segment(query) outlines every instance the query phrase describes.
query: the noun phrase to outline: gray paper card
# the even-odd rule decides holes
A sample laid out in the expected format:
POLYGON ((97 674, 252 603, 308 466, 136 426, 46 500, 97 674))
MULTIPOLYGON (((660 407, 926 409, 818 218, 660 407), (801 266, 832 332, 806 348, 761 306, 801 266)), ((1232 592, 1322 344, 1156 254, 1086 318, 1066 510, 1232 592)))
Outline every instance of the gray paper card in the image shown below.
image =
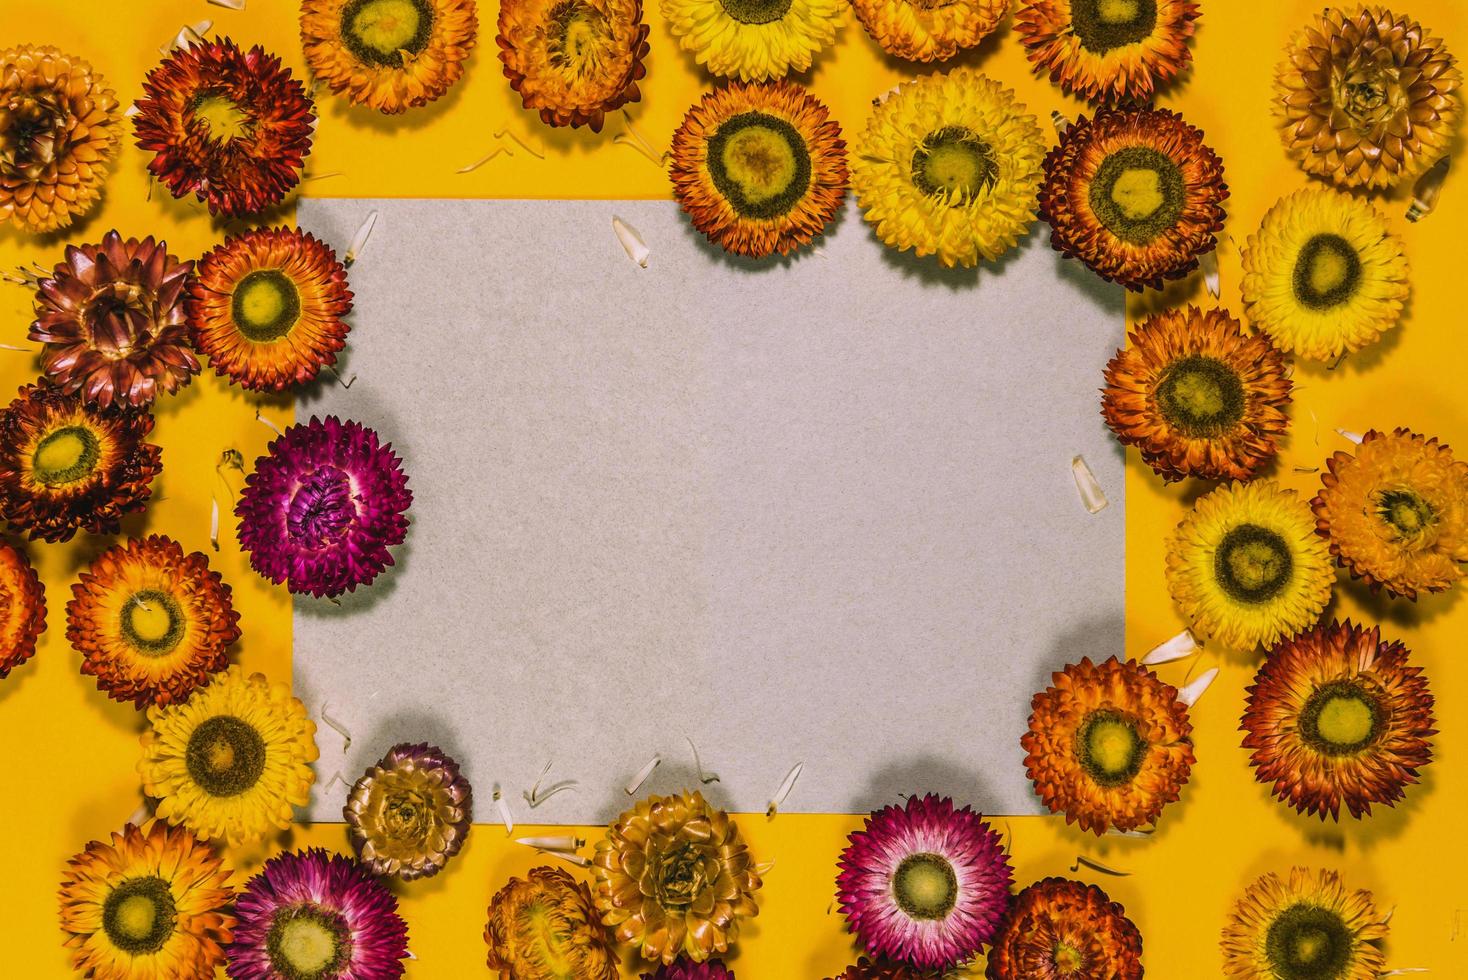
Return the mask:
POLYGON ((1123 465, 1097 413, 1102 364, 1123 339, 1122 295, 1047 249, 1038 231, 997 268, 952 273, 881 247, 852 207, 819 247, 789 261, 742 262, 706 245, 670 201, 304 200, 299 224, 343 251, 370 211, 379 212, 374 233, 349 274, 357 302, 343 371, 355 384, 319 383, 300 403, 299 418, 332 413, 375 427, 403 457, 413 493, 412 528, 392 570, 339 605, 303 598, 294 609, 296 686, 312 711, 351 733, 350 746, 324 725, 313 818, 339 820, 348 785, 395 742, 435 742, 466 766, 482 823, 497 819, 490 792, 497 783, 520 823, 604 823, 629 805, 626 784, 656 755, 663 760, 637 794, 697 786, 696 745, 716 804, 761 812, 795 763, 805 763, 784 811, 862 812, 915 792, 940 791, 990 813, 1036 813, 1019 746, 1033 696, 1063 664, 1123 650, 1123 465), (1077 453, 1086 457, 1112 504, 1094 517, 1081 504, 1069 465, 1077 453), (630 260, 611 227, 614 214, 638 230, 652 251, 646 269, 630 260), (532 810, 521 795, 538 781, 576 783, 532 810))

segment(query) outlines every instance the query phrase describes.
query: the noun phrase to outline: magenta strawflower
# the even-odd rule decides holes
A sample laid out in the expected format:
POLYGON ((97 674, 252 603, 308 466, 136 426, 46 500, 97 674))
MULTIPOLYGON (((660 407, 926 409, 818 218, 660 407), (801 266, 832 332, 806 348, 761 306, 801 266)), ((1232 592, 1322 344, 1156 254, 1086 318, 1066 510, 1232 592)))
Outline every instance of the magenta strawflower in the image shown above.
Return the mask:
POLYGON ((712 960, 704 962, 695 962, 686 958, 680 958, 671 964, 662 965, 654 973, 642 973, 641 980, 735 980, 735 974, 731 971, 719 960, 712 960))
POLYGON ((405 515, 413 499, 400 460, 372 429, 333 417, 292 426, 269 444, 267 455, 257 460, 236 508, 241 548, 249 552, 252 568, 274 583, 285 582, 292 592, 332 597, 370 582, 395 561, 388 549, 403 542, 409 525, 405 515))
POLYGON ((993 938, 1006 911, 1013 874, 998 835, 980 815, 967 807, 955 808, 951 800, 929 795, 909 798, 905 807, 891 806, 872 813, 863 829, 852 834, 839 862, 838 899, 849 928, 869 954, 924 969, 946 969, 968 960, 993 938))
POLYGON ((234 907, 239 921, 227 951, 227 975, 234 980, 278 980, 309 977, 313 980, 389 980, 403 976, 407 948, 407 926, 397 910, 397 901, 384 885, 356 860, 315 848, 280 855, 267 861, 260 872, 247 882, 234 907))

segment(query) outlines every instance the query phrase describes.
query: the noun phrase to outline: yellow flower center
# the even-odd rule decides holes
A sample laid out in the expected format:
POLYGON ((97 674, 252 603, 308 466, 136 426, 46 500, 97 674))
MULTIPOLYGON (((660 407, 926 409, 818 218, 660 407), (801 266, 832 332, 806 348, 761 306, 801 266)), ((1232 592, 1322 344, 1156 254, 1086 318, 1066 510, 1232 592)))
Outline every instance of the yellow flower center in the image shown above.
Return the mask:
POLYGON ((1123 171, 1112 186, 1110 194, 1112 200, 1127 218, 1138 221, 1149 217, 1155 213, 1165 204, 1160 175, 1156 170, 1149 168, 1131 168, 1123 171))
POLYGON ((768 200, 782 193, 793 181, 797 168, 797 160, 789 143, 779 133, 759 125, 750 125, 739 130, 724 144, 721 162, 726 173, 738 185, 746 200, 755 204, 768 200))
POLYGON ((1366 740, 1371 733, 1376 721, 1369 706, 1358 698, 1344 697, 1331 697, 1322 707, 1316 723, 1320 735, 1330 742, 1345 745, 1358 744, 1366 740))
POLYGON ((1321 311, 1346 303, 1358 290, 1362 274, 1361 260, 1354 246, 1343 237, 1333 234, 1320 234, 1310 239, 1300 250, 1292 277, 1295 297, 1309 309, 1321 311))
POLYGON ((1083 955, 1077 948, 1063 942, 1057 945, 1053 955, 1054 965, 1061 976, 1068 976, 1079 973, 1084 963, 1083 955))
POLYGON ((958 203, 966 203, 995 183, 998 177, 998 169, 987 144, 966 127, 949 126, 930 133, 914 153, 912 161, 912 176, 915 186, 925 194, 939 194, 948 196, 958 203))
POLYGON ((917 853, 908 856, 900 864, 892 878, 893 898, 901 910, 912 918, 926 921, 944 919, 957 904, 958 892, 957 877, 951 863, 939 854, 917 853))
POLYGON ((102 930, 117 950, 130 955, 145 956, 161 949, 176 929, 177 911, 170 884, 158 875, 129 878, 118 883, 105 900, 102 911, 102 930))
POLYGON ((1130 23, 1138 17, 1140 12, 1140 6, 1137 0, 1101 0, 1097 4, 1097 14, 1100 21, 1106 24, 1123 24, 1130 23))
POLYGON ((358 10, 350 26, 350 31, 362 43, 383 54, 394 53, 409 46, 417 36, 421 26, 421 14, 416 5, 409 0, 375 0, 358 10))
POLYGON ((161 603, 144 605, 134 601, 130 606, 130 624, 134 633, 143 640, 154 643, 163 640, 173 627, 173 618, 165 605, 161 603))
POLYGON ((1117 774, 1123 772, 1130 766, 1135 750, 1135 737, 1127 727, 1117 722, 1107 722, 1091 726, 1088 743, 1091 758, 1096 765, 1109 774, 1117 774))
POLYGON ((1074 748, 1079 765, 1093 781, 1102 786, 1113 787, 1128 783, 1136 776, 1145 760, 1148 746, 1138 731, 1134 720, 1114 709, 1104 708, 1095 711, 1087 717, 1076 731, 1074 748))
POLYGON ((279 942, 279 952, 300 975, 315 976, 337 957, 336 937, 326 925, 313 918, 300 918, 289 921, 283 928, 279 942))
POLYGON ((220 93, 204 93, 192 105, 192 116, 203 123, 210 138, 221 143, 250 137, 253 129, 249 115, 231 100, 220 93))
POLYGON ((1307 273, 1311 288, 1318 293, 1326 293, 1338 288, 1346 281, 1349 271, 1348 263, 1339 253, 1327 250, 1319 250, 1314 255, 1307 273))
POLYGON ((78 425, 53 432, 41 441, 34 454, 32 467, 40 481, 50 486, 74 482, 89 474, 95 464, 97 455, 97 440, 90 431, 78 425))
POLYGON ((143 895, 135 895, 125 899, 119 904, 114 921, 116 928, 127 936, 137 939, 141 939, 151 934, 156 924, 159 909, 152 899, 143 895))
POLYGON ((246 339, 258 343, 269 343, 287 335, 300 319, 301 307, 300 292, 289 276, 279 269, 260 269, 251 272, 241 279, 235 288, 231 303, 231 313, 235 324, 246 339))

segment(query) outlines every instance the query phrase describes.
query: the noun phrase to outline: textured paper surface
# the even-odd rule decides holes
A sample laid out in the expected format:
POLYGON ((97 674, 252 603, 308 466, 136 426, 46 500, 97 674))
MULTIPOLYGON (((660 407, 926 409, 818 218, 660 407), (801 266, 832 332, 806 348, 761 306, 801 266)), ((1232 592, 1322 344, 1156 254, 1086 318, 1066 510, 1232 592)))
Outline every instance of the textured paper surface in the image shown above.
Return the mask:
POLYGON ((624 785, 656 754, 664 760, 640 793, 697 785, 689 738, 719 780, 703 790, 724 807, 762 811, 793 764, 806 765, 783 810, 857 813, 933 787, 993 814, 1036 812, 1019 745, 1033 693, 1064 663, 1121 652, 1123 639, 1122 461, 1097 415, 1100 366, 1123 338, 1122 294, 1052 253, 1038 232, 997 269, 954 272, 883 249, 851 208, 815 253, 763 264, 730 259, 705 244, 670 202, 303 200, 299 224, 343 251, 368 212, 379 211, 375 232, 350 273, 357 304, 342 373, 355 384, 320 383, 301 401, 298 416, 333 413, 376 427, 403 457, 415 497, 412 529, 393 570, 340 604, 299 600, 294 619, 296 687, 319 721, 321 709, 353 736, 350 748, 325 724, 313 818, 338 820, 348 785, 395 741, 435 741, 463 763, 476 791, 476 820, 497 821, 490 790, 499 783, 519 823, 602 823, 627 807, 624 785), (1084 453, 1112 503, 1096 517, 1081 507, 1069 465, 1084 453), (611 230, 613 214, 635 226, 652 250, 646 270, 631 262, 611 230), (520 797, 552 763, 543 784, 578 782, 533 811, 520 797))

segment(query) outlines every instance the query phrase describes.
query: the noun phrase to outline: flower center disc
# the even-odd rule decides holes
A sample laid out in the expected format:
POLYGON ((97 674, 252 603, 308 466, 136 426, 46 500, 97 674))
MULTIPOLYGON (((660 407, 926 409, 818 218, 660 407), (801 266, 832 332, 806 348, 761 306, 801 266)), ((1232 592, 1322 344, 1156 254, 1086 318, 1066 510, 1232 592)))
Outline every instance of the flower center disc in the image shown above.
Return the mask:
POLYGON ((309 906, 287 906, 278 911, 266 940, 271 964, 280 975, 288 980, 324 980, 338 975, 351 954, 345 924, 334 912, 309 906))
POLYGON ((235 717, 220 715, 208 719, 197 727, 190 738, 185 753, 186 766, 194 782, 214 797, 236 796, 250 789, 260 778, 265 766, 265 742, 254 727, 235 717))
POLYGON ((1302 903, 1286 909, 1272 923, 1266 936, 1266 954, 1276 976, 1283 980, 1330 980, 1344 976, 1352 957, 1354 942, 1351 931, 1336 913, 1318 906, 1302 903))
POLYGON ((710 174, 717 188, 739 214, 747 218, 770 219, 785 214, 806 194, 811 176, 811 159, 804 141, 794 127, 784 120, 761 112, 746 112, 726 120, 709 141, 707 158, 710 174))
POLYGON ((1215 557, 1215 576, 1222 590, 1236 601, 1253 604, 1265 602, 1279 594, 1290 579, 1293 568, 1293 556, 1284 538, 1274 531, 1252 524, 1244 524, 1230 530, 1218 546, 1215 557))
POLYGON ((762 25, 781 20, 789 10, 793 0, 719 0, 730 17, 742 24, 751 25, 762 25))
POLYGON ((1084 50, 1099 54, 1142 41, 1152 33, 1157 21, 1157 0, 1071 0, 1072 27, 1084 50))
POLYGON ((209 137, 218 143, 227 143, 235 139, 249 138, 254 131, 250 116, 233 101, 219 92, 203 92, 195 99, 191 107, 192 118, 202 123, 209 137))
POLYGON ((1292 277, 1294 294, 1300 303, 1313 310, 1326 310, 1348 302, 1359 288, 1363 266, 1356 251, 1342 236, 1331 234, 1320 234, 1308 240, 1298 255, 1292 277))
POLYGON ((1098 221, 1116 236, 1131 244, 1145 245, 1155 240, 1179 221, 1185 202, 1185 185, 1181 170, 1171 159, 1155 149, 1144 146, 1130 146, 1116 151, 1104 159, 1091 183, 1088 201, 1098 221))
POLYGON ((299 291, 292 280, 279 269, 255 270, 241 279, 234 291, 232 299, 232 317, 241 333, 249 340, 259 343, 271 342, 289 333, 299 319, 301 308, 299 291))
POLYGON ((1172 425, 1196 439, 1217 436, 1233 428, 1244 415, 1245 389, 1242 381, 1234 371, 1217 359, 1201 355, 1192 355, 1176 362, 1168 370, 1155 393, 1162 416, 1172 425))
POLYGON ((32 472, 36 481, 48 487, 68 485, 84 479, 94 471, 100 457, 100 445, 95 433, 83 426, 69 426, 52 432, 41 440, 32 456, 32 472))
POLYGON ((156 876, 129 879, 121 883, 106 899, 103 909, 103 929, 114 945, 132 955, 145 955, 161 948, 174 931, 177 915, 172 892, 167 882, 156 876))
POLYGON ((929 134, 914 152, 911 164, 912 179, 916 187, 925 194, 950 195, 965 203, 989 189, 998 179, 998 167, 987 144, 966 127, 949 126, 929 134))
POLYGON ((1437 523, 1437 516, 1431 505, 1417 494, 1408 490, 1393 490, 1381 493, 1377 506, 1381 518, 1403 538, 1414 538, 1430 530, 1437 523))
POLYGON ((124 605, 120 618, 119 629, 132 648, 145 654, 156 656, 167 653, 177 646, 183 635, 183 617, 177 603, 172 596, 158 590, 143 590, 131 596, 124 605))
POLYGON ((655 888, 659 902, 667 908, 684 909, 692 905, 704 891, 706 882, 701 853, 694 844, 685 843, 676 846, 660 858, 656 866, 658 871, 655 877, 655 888))
POLYGON ((892 878, 893 896, 899 907, 911 918, 922 920, 939 920, 945 918, 957 904, 958 886, 956 874, 950 862, 941 856, 929 853, 917 853, 909 856, 902 861, 892 878))
POLYGON ((1146 754, 1146 744, 1131 721, 1116 711, 1102 710, 1093 713, 1082 725, 1077 733, 1077 756, 1082 768, 1100 785, 1109 787, 1122 785, 1130 781, 1140 770, 1146 754))
POLYGON ((1059 975, 1063 977, 1069 977, 1079 974, 1084 965, 1084 957, 1080 950, 1064 942, 1059 942, 1056 947, 1053 954, 1053 963, 1059 975))
POLYGON ((433 22, 433 9, 427 0, 349 0, 341 14, 341 36, 348 49, 360 60, 370 64, 396 68, 403 67, 404 54, 413 55, 423 50, 430 39, 433 22))
POLYGON ((384 828, 390 836, 398 840, 413 843, 422 841, 429 831, 432 808, 422 794, 414 791, 403 791, 389 796, 384 804, 382 818, 384 828))
POLYGON ((286 520, 289 534, 305 547, 314 548, 335 542, 345 533, 357 516, 356 506, 353 500, 350 480, 340 469, 324 465, 304 479, 289 503, 286 520))
POLYGON ((1309 744, 1319 752, 1332 756, 1354 755, 1374 742, 1382 728, 1382 712, 1377 700, 1370 692, 1351 682, 1334 682, 1322 686, 1311 695, 1301 712, 1299 723, 1301 733, 1309 744))
POLYGON ((595 74, 602 66, 611 34, 605 16, 599 11, 578 0, 568 0, 554 7, 548 18, 550 26, 547 48, 549 64, 567 71, 578 77, 595 74))

